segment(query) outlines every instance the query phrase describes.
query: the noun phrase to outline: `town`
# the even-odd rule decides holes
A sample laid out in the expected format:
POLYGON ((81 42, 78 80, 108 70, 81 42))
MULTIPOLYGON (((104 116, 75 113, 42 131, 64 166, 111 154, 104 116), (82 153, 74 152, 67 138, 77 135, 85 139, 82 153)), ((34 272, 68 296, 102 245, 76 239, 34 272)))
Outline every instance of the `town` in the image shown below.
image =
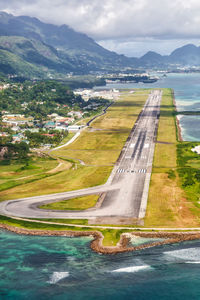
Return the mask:
POLYGON ((49 81, 37 83, 30 82, 22 84, 6 83, 0 83, 0 105, 1 109, 0 130, 0 140, 2 145, 8 144, 25 143, 31 148, 38 148, 49 149, 61 143, 62 140, 68 136, 68 133, 75 133, 81 129, 86 125, 86 121, 101 113, 110 103, 118 99, 120 91, 116 90, 99 91, 84 89, 78 89, 73 92, 66 86, 60 83, 49 81))

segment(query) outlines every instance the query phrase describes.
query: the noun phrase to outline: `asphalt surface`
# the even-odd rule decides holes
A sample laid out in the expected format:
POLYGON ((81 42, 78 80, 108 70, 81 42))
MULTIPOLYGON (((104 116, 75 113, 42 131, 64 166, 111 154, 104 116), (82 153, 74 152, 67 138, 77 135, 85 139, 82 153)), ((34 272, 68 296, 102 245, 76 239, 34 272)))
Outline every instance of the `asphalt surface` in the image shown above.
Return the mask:
POLYGON ((34 197, 5 201, 0 203, 0 214, 10 216, 26 218, 58 218, 60 219, 75 218, 73 219, 82 218, 92 219, 96 217, 123 217, 140 219, 144 217, 146 210, 152 165, 160 110, 160 104, 162 96, 162 92, 158 90, 154 90, 149 96, 143 109, 139 116, 137 121, 132 130, 126 143, 114 168, 110 177, 105 185, 95 187, 81 190, 34 197), (86 195, 95 194, 101 194, 104 193, 104 199, 100 207, 89 209, 85 211, 57 211, 43 210, 38 208, 40 205, 86 195))

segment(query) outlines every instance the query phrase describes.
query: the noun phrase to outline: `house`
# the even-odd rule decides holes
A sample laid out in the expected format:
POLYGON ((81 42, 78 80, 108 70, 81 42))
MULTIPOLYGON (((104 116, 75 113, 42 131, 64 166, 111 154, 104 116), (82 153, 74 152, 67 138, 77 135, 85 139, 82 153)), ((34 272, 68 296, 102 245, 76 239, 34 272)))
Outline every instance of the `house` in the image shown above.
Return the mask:
POLYGON ((47 122, 44 126, 44 128, 49 129, 54 129, 56 126, 55 122, 51 121, 47 122))
POLYGON ((72 126, 68 126, 67 128, 69 132, 75 132, 80 130, 83 126, 79 125, 70 125, 72 126))
POLYGON ((8 137, 10 135, 8 133, 4 132, 0 132, 0 137, 8 137))
POLYGON ((65 125, 56 125, 55 129, 60 131, 65 130, 63 131, 68 131, 68 127, 65 125))
POLYGON ((18 126, 27 124, 31 126, 33 125, 33 119, 34 118, 30 117, 27 118, 23 116, 25 115, 17 114, 10 114, 8 115, 3 115, 2 120, 3 124, 4 122, 5 124, 13 127, 14 126, 18 126))
POLYGON ((20 133, 12 135, 12 143, 20 142, 25 139, 24 135, 20 133))
POLYGON ((24 131, 30 131, 32 133, 38 133, 39 132, 39 128, 27 128, 29 129, 24 129, 24 131))
POLYGON ((42 136, 53 137, 56 135, 54 134, 42 134, 42 136))

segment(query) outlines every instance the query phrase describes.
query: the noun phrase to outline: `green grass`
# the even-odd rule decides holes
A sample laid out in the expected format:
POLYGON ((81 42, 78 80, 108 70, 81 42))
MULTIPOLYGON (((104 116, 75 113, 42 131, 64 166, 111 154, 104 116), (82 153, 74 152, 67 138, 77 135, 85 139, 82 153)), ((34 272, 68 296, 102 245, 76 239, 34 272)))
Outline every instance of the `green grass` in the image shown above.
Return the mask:
POLYGON ((94 186, 104 184, 107 180, 109 176, 112 169, 111 167, 90 167, 78 166, 77 169, 75 168, 50 176, 32 183, 28 183, 22 186, 17 187, 4 191, 0 192, 0 196, 1 200, 15 199, 25 197, 40 195, 75 190, 94 186))
MULTIPOLYGON (((70 224, 81 225, 88 225, 88 220, 86 219, 45 219, 45 221, 55 223, 53 222, 58 223, 70 224)), ((44 219, 34 219, 40 221, 44 221, 44 219)))
POLYGON ((180 178, 181 184, 181 186, 184 190, 186 194, 188 199, 194 204, 197 209, 197 210, 193 208, 193 212, 197 215, 199 215, 200 201, 200 155, 197 154, 191 151, 191 149, 198 145, 199 145, 199 143, 193 142, 183 142, 177 145, 177 153, 178 173, 180 178))
POLYGON ((89 208, 91 208, 95 206, 99 197, 98 195, 89 195, 87 196, 80 197, 69 199, 70 200, 65 200, 58 202, 51 203, 44 205, 40 206, 41 209, 56 210, 85 210, 89 208))
POLYGON ((4 166, 3 161, 0 165, 0 191, 2 191, 26 184, 30 182, 33 182, 48 176, 48 171, 55 168, 58 164, 59 163, 55 160, 50 158, 42 158, 32 157, 28 162, 24 162, 12 161, 11 164, 5 165, 4 166))

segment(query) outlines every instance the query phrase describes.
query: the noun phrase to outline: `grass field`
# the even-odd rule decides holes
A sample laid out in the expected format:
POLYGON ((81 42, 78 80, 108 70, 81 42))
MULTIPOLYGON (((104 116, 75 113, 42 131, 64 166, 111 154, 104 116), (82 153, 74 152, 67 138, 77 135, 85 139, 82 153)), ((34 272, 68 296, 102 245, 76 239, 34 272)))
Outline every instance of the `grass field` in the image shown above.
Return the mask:
POLYGON ((151 182, 148 201, 147 212, 145 219, 145 226, 150 227, 191 227, 200 226, 200 221, 198 215, 197 209, 187 196, 181 184, 181 179, 179 176, 177 161, 177 149, 182 143, 178 142, 176 136, 177 136, 175 122, 173 100, 173 95, 170 89, 164 90, 161 108, 161 113, 157 140, 164 143, 158 143, 156 144, 151 182))
POLYGON ((87 209, 95 206, 99 197, 98 195, 89 195, 87 196, 79 197, 52 203, 40 206, 41 209, 58 210, 85 210, 87 209))
POLYGON ((49 176, 51 171, 55 170, 58 165, 58 164, 57 160, 49 158, 45 158, 33 157, 27 162, 27 161, 22 162, 14 161, 10 164, 6 164, 2 161, 0 165, 0 191, 6 190, 11 188, 15 186, 18 186, 26 184, 28 182, 37 180, 44 177, 49 176))

